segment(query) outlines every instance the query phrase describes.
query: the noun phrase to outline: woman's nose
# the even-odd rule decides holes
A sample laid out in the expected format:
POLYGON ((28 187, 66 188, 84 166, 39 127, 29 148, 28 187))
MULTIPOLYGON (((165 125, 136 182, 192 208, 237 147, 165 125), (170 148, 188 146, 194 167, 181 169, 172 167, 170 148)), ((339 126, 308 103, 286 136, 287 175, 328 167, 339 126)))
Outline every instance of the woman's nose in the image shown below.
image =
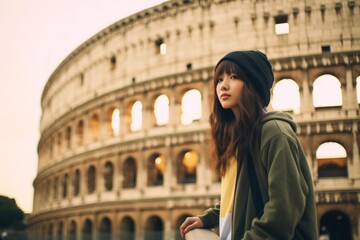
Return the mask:
POLYGON ((227 79, 224 79, 221 84, 221 90, 227 90, 228 88, 228 83, 227 79))

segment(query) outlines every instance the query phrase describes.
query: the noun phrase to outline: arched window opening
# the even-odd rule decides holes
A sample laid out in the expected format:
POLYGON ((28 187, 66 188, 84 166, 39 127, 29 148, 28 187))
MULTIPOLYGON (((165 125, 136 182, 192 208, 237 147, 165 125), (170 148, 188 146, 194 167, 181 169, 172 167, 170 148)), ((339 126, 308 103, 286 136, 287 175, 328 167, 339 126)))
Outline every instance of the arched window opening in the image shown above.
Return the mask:
POLYGON ((193 121, 198 120, 201 118, 202 113, 202 109, 201 105, 202 105, 201 95, 200 91, 196 90, 197 89, 194 89, 187 91, 184 95, 182 99, 182 113, 181 120, 183 125, 188 125, 192 123, 193 121))
POLYGON ((54 155, 54 150, 55 140, 53 136, 50 141, 50 157, 51 159, 54 155))
POLYGON ((81 120, 78 122, 77 133, 78 145, 82 145, 83 144, 84 134, 84 124, 83 120, 81 120))
POLYGON ((63 176, 62 187, 62 197, 65 198, 67 197, 68 181, 68 174, 66 174, 63 176))
POLYGON ((151 239, 162 240, 163 238, 163 222, 160 217, 156 216, 152 216, 147 219, 145 227, 145 233, 147 237, 147 239, 151 239))
POLYGON ((164 180, 165 166, 165 158, 163 155, 157 154, 153 154, 150 158, 148 162, 148 186, 156 186, 163 185, 164 180))
POLYGON ((320 222, 320 227, 319 231, 320 235, 328 235, 329 239, 334 240, 351 240, 351 222, 348 216, 342 212, 338 211, 331 211, 326 213, 321 217, 320 222))
POLYGON ((48 232, 47 237, 48 235, 48 239, 53 239, 54 232, 54 228, 52 223, 50 223, 48 227, 48 232))
POLYGON ((105 217, 106 218, 103 218, 100 224, 99 235, 99 239, 104 240, 111 240, 112 226, 111 222, 109 218, 105 217))
POLYGON ((75 240, 76 238, 76 231, 77 233, 76 228, 77 228, 76 223, 75 221, 71 221, 70 223, 68 235, 68 239, 71 240, 75 240))
POLYGON ((357 103, 360 104, 360 77, 359 75, 356 79, 356 87, 357 99, 357 103))
POLYGON ((126 159, 125 163, 124 161, 123 174, 123 188, 135 188, 136 184, 136 164, 134 159, 130 157, 131 158, 126 159))
POLYGON ((71 127, 67 127, 66 132, 66 136, 67 148, 70 149, 71 147, 71 137, 72 131, 71 127))
POLYGON ((320 145, 316 152, 316 156, 318 165, 318 177, 321 178, 344 177, 348 177, 347 168, 347 155, 346 151, 343 146, 338 143, 334 142, 327 142, 320 145))
POLYGON ((91 225, 93 225, 91 220, 90 219, 86 219, 84 223, 84 225, 82 231, 82 239, 85 240, 90 240, 94 239, 92 237, 93 226, 91 225))
POLYGON ((57 232, 57 239, 63 239, 63 233, 64 229, 63 224, 64 226, 63 222, 59 222, 57 232))
POLYGON ((80 192, 80 170, 77 169, 75 172, 74 176, 73 185, 73 194, 74 196, 78 196, 80 192))
POLYGON ((58 152, 60 152, 62 144, 62 134, 60 131, 57 135, 57 144, 58 152))
POLYGON ((107 191, 111 191, 113 188, 113 182, 114 168, 112 163, 110 162, 106 162, 106 164, 104 166, 104 182, 105 190, 107 191))
POLYGON ((324 107, 341 106, 342 104, 342 99, 341 84, 339 80, 335 77, 334 76, 329 74, 326 74, 319 77, 314 81, 313 86, 313 101, 314 107, 324 107))
POLYGON ((131 130, 134 131, 139 131, 142 127, 142 104, 140 101, 136 101, 133 105, 131 111, 131 130))
POLYGON ((96 170, 94 166, 90 166, 88 169, 87 176, 87 187, 88 193, 93 193, 95 190, 96 186, 95 182, 96 184, 96 170))
POLYGON ((110 59, 110 69, 111 71, 115 70, 116 66, 116 64, 117 60, 115 55, 112 55, 110 59))
POLYGON ((120 132, 120 110, 118 109, 114 109, 112 112, 111 119, 111 123, 112 135, 114 136, 118 136, 120 132))
POLYGON ((189 214, 185 214, 183 215, 182 215, 177 219, 175 227, 175 240, 183 240, 183 239, 179 230, 181 225, 185 221, 187 217, 190 217, 194 215, 189 214))
POLYGON ((274 110, 283 111, 291 111, 295 113, 299 113, 300 109, 300 99, 299 88, 297 84, 294 80, 288 79, 284 79, 280 81, 274 86, 273 93, 272 106, 274 110))
POLYGON ((135 240, 135 224, 134 220, 130 217, 124 217, 121 222, 120 227, 120 239, 123 240, 135 240))
POLYGON ((53 198, 56 199, 57 199, 58 193, 58 180, 59 182, 58 177, 55 177, 53 184, 54 184, 53 187, 53 198))
POLYGON ((197 173, 196 175, 197 166, 199 159, 199 158, 198 154, 194 151, 189 150, 191 151, 184 151, 181 155, 180 153, 179 161, 177 165, 177 177, 178 183, 185 184, 192 183, 196 183, 196 179, 197 173))
POLYGON ((94 141, 98 140, 99 130, 99 118, 97 114, 93 114, 91 118, 90 125, 91 131, 92 141, 94 141))
POLYGON ((51 197, 51 194, 52 182, 49 178, 47 181, 46 190, 46 201, 49 201, 51 197))
POLYGON ((158 126, 162 126, 167 124, 169 120, 169 99, 164 93, 156 98, 154 105, 154 112, 156 119, 156 125, 158 126))

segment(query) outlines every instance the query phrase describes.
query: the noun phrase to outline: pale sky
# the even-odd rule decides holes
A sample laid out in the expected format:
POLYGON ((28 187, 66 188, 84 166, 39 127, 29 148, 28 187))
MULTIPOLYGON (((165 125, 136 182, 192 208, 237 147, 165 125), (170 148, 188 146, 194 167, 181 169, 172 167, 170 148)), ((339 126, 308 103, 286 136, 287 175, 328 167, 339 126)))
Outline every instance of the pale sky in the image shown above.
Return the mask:
POLYGON ((15 199, 19 207, 26 213, 32 212, 33 196, 33 190, 32 183, 37 173, 37 144, 40 136, 39 127, 39 121, 41 113, 40 102, 41 94, 46 82, 51 74, 64 58, 82 43, 95 34, 113 23, 143 9, 165 2, 164 0, 33 0, 0 0, 0 88, 0 194, 15 199))

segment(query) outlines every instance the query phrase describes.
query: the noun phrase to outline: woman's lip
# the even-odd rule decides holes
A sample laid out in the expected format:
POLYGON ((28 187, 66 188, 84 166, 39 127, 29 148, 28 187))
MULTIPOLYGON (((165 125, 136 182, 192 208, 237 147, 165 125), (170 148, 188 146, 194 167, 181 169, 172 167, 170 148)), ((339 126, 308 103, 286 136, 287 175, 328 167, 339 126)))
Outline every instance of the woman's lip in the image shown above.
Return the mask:
POLYGON ((230 97, 230 95, 228 94, 221 94, 220 98, 221 96, 221 99, 226 99, 230 97))

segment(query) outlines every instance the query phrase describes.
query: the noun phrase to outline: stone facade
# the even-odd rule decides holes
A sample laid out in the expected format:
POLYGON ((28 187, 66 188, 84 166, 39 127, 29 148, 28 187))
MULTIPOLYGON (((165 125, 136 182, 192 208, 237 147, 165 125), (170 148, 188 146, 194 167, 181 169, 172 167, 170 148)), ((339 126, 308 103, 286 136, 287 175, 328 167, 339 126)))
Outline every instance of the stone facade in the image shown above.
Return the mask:
MULTIPOLYGON (((360 87, 360 5, 356 0, 266 1, 236 0, 172 0, 118 21, 89 39, 72 52, 51 75, 44 89, 41 101, 42 113, 40 126, 41 136, 38 146, 38 173, 34 182, 34 208, 29 220, 29 235, 31 239, 51 239, 55 237, 73 239, 178 239, 178 227, 187 216, 199 214, 219 200, 220 183, 207 164, 209 157, 209 126, 208 119, 213 91, 212 81, 213 67, 222 56, 232 50, 257 49, 266 53, 273 65, 275 78, 274 88, 285 79, 298 86, 298 109, 284 109, 292 113, 298 125, 298 133, 312 170, 317 199, 319 226, 330 228, 332 239, 360 239, 360 133, 359 103, 356 89, 360 87), (325 87, 316 85, 324 79, 330 84, 339 84, 339 101, 323 105, 315 105, 318 93, 334 94, 325 87), (346 151, 344 155, 333 157, 319 157, 320 147, 329 142, 346 151), (275 26, 289 27, 285 33, 276 33, 275 26)), ((278 110, 272 103, 278 96, 273 92, 270 110, 278 110)))

